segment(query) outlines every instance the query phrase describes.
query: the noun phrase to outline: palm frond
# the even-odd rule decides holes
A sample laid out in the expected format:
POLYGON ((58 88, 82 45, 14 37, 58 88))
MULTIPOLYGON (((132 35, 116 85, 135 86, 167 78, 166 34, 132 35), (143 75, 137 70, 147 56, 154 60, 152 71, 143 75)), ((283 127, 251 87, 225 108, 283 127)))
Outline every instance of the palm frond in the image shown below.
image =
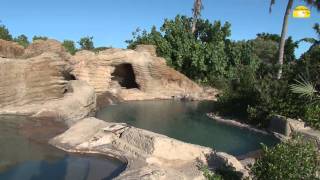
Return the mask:
POLYGON ((296 82, 296 84, 289 85, 292 92, 300 95, 301 96, 306 97, 312 99, 316 97, 316 93, 318 92, 315 88, 315 86, 310 82, 309 82, 300 76, 300 80, 295 80, 296 82))
POLYGON ((319 23, 315 23, 315 26, 314 24, 313 28, 316 32, 320 40, 320 27, 319 23))
POLYGON ((299 42, 297 43, 304 42, 305 42, 313 44, 317 42, 318 41, 314 38, 304 38, 302 39, 296 42, 299 42))
POLYGON ((320 0, 304 0, 307 4, 311 6, 316 7, 317 10, 320 11, 320 0))
POLYGON ((275 0, 270 0, 269 13, 273 12, 272 11, 272 7, 275 3, 275 0))

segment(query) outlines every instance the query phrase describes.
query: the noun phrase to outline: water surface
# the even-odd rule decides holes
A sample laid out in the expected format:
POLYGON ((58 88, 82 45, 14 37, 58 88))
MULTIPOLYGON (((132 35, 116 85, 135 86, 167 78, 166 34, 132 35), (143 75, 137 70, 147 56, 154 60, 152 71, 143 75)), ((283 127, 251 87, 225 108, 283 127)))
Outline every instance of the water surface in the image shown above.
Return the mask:
POLYGON ((145 129, 187 142, 204 146, 211 147, 219 151, 223 151, 235 155, 242 155, 261 148, 260 142, 268 145, 273 145, 278 142, 277 139, 271 136, 253 132, 246 129, 242 129, 218 123, 206 116, 206 113, 211 112, 213 108, 213 102, 208 101, 198 102, 183 102, 166 100, 164 101, 138 101, 126 102, 115 105, 108 106, 102 109, 97 113, 97 117, 106 121, 119 122, 125 122, 136 127, 145 129))
POLYGON ((103 156, 98 156, 74 154, 68 154, 51 146, 46 143, 48 136, 50 136, 57 132, 61 127, 56 127, 56 123, 49 123, 49 121, 39 121, 20 116, 0 116, 0 180, 93 180, 110 179, 115 176, 116 176, 125 168, 125 164, 116 159, 110 158, 103 156))

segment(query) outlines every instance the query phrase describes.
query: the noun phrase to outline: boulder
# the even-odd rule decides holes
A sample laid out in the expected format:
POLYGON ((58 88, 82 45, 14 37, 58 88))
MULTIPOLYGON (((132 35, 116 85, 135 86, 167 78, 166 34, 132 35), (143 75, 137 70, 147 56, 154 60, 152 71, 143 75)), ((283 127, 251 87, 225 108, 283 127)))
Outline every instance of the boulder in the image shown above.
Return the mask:
POLYGON ((285 136, 290 136, 293 132, 297 132, 302 130, 306 130, 310 129, 310 128, 306 126, 306 124, 302 121, 296 120, 282 116, 278 115, 276 115, 271 118, 268 128, 269 131, 281 134, 285 136))
POLYGON ((235 173, 236 173, 237 176, 242 179, 245 179, 250 177, 248 170, 245 169, 245 168, 240 161, 233 156, 223 152, 216 152, 213 156, 210 163, 216 169, 225 171, 229 171, 235 173))
POLYGON ((0 39, 0 57, 5 58, 17 58, 23 55, 24 51, 24 47, 15 42, 9 41, 7 41, 0 39))

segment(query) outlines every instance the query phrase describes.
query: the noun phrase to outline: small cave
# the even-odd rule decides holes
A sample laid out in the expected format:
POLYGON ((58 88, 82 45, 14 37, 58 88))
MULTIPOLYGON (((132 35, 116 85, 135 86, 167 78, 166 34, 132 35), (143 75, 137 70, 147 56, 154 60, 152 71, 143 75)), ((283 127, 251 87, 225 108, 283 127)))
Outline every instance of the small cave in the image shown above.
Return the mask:
POLYGON ((113 73, 111 74, 112 76, 111 80, 116 81, 118 82, 121 87, 128 89, 136 88, 138 89, 140 88, 136 81, 135 75, 134 72, 132 65, 128 63, 123 63, 125 64, 120 64, 115 66, 115 69, 113 73))
MULTIPOLYGON (((62 73, 64 80, 69 81, 76 80, 76 78, 73 74, 72 75, 70 71, 63 71, 62 73)), ((67 83, 67 85, 65 87, 63 94, 69 93, 74 91, 73 90, 69 83, 67 83)))
POLYGON ((68 81, 75 80, 76 80, 76 77, 68 71, 64 71, 63 74, 64 79, 68 81))

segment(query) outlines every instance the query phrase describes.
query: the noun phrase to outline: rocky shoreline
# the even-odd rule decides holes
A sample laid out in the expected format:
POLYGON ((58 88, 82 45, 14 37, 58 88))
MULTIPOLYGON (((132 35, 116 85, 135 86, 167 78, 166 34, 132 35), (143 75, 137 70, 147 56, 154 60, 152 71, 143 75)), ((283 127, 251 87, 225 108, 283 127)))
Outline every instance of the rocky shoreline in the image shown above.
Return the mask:
POLYGON ((207 113, 206 115, 210 118, 217 122, 228 125, 233 126, 240 128, 246 129, 254 132, 263 134, 268 135, 270 135, 270 133, 266 131, 268 130, 258 129, 258 128, 251 125, 246 124, 234 119, 231 119, 227 118, 217 115, 214 113, 207 113))
POLYGON ((248 177, 249 173, 235 157, 223 152, 217 152, 213 149, 183 142, 166 136, 130 126, 122 123, 110 123, 92 117, 99 107, 118 99, 126 101, 131 100, 167 99, 178 98, 184 100, 194 100, 215 99, 216 90, 201 87, 180 73, 166 66, 163 58, 156 57, 154 53, 148 51, 142 46, 135 50, 108 49, 97 54, 87 51, 82 51, 73 56, 67 53, 58 41, 52 40, 38 40, 25 49, 20 47, 16 52, 17 44, 10 44, 10 42, 0 42, 0 46, 5 47, 6 52, 0 52, 0 114, 24 115, 33 118, 50 119, 66 125, 67 130, 59 135, 50 139, 49 143, 60 149, 68 152, 87 153, 97 153, 116 158, 126 163, 127 167, 116 179, 204 179, 203 173, 199 168, 200 163, 214 169, 226 168, 239 173, 244 177, 248 177))

